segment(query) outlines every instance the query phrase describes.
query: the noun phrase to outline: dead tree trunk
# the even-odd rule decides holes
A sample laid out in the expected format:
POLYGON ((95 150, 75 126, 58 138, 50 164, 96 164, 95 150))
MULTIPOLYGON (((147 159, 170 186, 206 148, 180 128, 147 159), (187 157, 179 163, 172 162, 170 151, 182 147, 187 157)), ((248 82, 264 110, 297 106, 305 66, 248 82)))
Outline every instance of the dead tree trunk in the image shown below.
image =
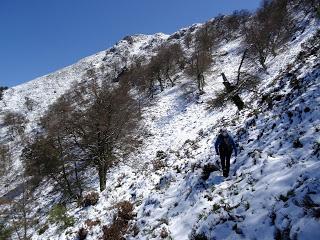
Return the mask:
POLYGON ((247 49, 245 49, 245 50, 242 57, 238 70, 237 79, 236 85, 238 85, 240 81, 241 68, 243 64, 247 51, 247 49))
POLYGON ((225 87, 228 95, 232 96, 231 97, 232 102, 236 105, 239 111, 243 109, 244 107, 244 103, 239 95, 235 92, 236 88, 236 87, 231 84, 227 79, 224 73, 221 73, 223 80, 223 84, 225 87))
POLYGON ((245 57, 246 57, 247 49, 243 52, 242 58, 238 69, 237 80, 235 85, 232 85, 228 80, 224 73, 221 73, 223 80, 223 84, 225 87, 227 93, 232 101, 237 107, 239 111, 243 109, 245 104, 241 98, 238 93, 237 88, 239 88, 240 80, 241 68, 243 64, 245 57))

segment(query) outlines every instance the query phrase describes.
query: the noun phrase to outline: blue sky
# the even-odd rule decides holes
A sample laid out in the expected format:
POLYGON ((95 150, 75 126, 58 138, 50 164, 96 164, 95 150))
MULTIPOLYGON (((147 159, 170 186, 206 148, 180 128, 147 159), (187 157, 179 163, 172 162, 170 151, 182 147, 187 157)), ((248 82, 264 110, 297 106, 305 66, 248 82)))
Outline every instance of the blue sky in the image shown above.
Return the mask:
POLYGON ((172 33, 183 27, 199 22, 203 22, 221 13, 226 14, 235 10, 246 9, 253 10, 258 7, 260 0, 0 0, 0 86, 14 86, 54 71, 74 63, 82 58, 108 48, 125 36, 138 33, 150 34, 158 32, 172 33))

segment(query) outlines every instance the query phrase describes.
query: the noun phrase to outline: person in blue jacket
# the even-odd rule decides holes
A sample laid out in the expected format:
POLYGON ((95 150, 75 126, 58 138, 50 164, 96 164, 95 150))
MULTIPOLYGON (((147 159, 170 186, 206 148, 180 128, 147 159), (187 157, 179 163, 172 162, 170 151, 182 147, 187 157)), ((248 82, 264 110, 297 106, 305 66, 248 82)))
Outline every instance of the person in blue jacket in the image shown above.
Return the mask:
POLYGON ((224 177, 228 177, 230 168, 230 159, 233 151, 233 149, 236 157, 237 155, 237 149, 235 143, 233 139, 229 134, 227 130, 228 129, 222 128, 224 129, 220 129, 218 136, 215 142, 215 148, 216 152, 220 157, 223 174, 224 177))

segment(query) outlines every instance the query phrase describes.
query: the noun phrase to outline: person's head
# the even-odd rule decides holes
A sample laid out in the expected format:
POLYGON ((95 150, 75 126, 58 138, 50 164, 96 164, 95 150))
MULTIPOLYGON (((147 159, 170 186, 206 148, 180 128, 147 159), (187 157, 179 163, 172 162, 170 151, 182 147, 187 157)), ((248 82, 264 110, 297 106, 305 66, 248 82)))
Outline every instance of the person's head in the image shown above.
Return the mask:
POLYGON ((219 132, 220 134, 224 136, 228 136, 228 130, 225 128, 221 128, 219 132))

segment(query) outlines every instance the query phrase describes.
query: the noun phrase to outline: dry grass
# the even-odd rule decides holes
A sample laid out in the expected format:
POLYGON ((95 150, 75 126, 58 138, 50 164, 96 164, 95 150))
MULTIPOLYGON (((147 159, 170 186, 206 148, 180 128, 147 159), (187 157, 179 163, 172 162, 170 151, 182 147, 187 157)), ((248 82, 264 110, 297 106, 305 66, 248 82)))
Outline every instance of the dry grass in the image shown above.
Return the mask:
POLYGON ((102 239, 105 240, 120 240, 124 239, 124 236, 127 232, 129 228, 129 221, 133 219, 133 204, 127 201, 124 201, 117 204, 116 207, 118 211, 114 219, 112 224, 108 226, 103 226, 103 235, 102 239))

